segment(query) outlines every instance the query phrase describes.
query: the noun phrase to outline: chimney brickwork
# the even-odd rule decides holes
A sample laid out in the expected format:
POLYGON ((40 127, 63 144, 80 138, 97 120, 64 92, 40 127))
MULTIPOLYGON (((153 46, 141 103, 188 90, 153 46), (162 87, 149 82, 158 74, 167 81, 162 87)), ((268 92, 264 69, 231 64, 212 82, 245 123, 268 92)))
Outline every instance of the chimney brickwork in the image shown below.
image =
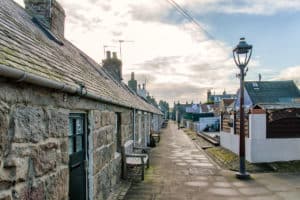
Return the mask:
POLYGON ((64 38, 64 32, 65 16, 65 12, 61 5, 55 0, 24 0, 25 8, 25 9, 31 16, 36 18, 41 24, 55 35, 60 38, 64 38))
POLYGON ((134 76, 134 72, 132 72, 131 75, 131 80, 128 81, 128 85, 130 89, 137 93, 137 81, 136 81, 134 76))
POLYGON ((111 53, 112 52, 108 51, 106 53, 107 56, 105 60, 103 60, 103 68, 107 70, 114 79, 120 82, 123 80, 122 75, 122 61, 117 58, 117 55, 114 51, 113 53, 113 57, 111 57, 111 53))

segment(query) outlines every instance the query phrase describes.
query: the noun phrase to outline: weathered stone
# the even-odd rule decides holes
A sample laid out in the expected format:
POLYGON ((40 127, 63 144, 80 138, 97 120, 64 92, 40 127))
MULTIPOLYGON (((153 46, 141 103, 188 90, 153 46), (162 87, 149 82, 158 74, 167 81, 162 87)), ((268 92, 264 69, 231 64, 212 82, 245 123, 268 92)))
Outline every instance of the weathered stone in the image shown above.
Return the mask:
POLYGON ((2 171, 0 176, 0 180, 7 182, 23 182, 27 179, 28 175, 28 157, 17 157, 14 155, 10 155, 10 156, 5 158, 3 164, 3 171, 2 171))
POLYGON ((109 128, 106 130, 107 142, 106 144, 110 144, 114 142, 114 132, 113 128, 109 128))
POLYGON ((6 148, 8 148, 8 137, 9 121, 9 117, 8 113, 4 112, 3 113, 0 109, 0 157, 5 154, 6 148))
POLYGON ((94 130, 93 139, 94 137, 93 141, 94 149, 98 148, 106 144, 107 143, 106 140, 107 142, 106 137, 106 129, 102 128, 103 129, 99 129, 95 131, 94 130))
POLYGON ((95 176, 94 183, 94 197, 96 197, 96 199, 103 200, 107 199, 109 195, 111 186, 110 183, 110 178, 108 174, 108 167, 105 167, 100 173, 95 176))
POLYGON ((48 137, 48 132, 46 129, 46 121, 44 112, 41 108, 35 107, 25 106, 21 106, 23 107, 17 107, 14 112, 13 115, 13 128, 14 140, 12 141, 19 143, 30 142, 37 143, 42 140, 48 137))
POLYGON ((0 200, 11 200, 11 196, 12 195, 3 193, 1 194, 0 195, 0 200))
POLYGON ((93 113, 94 127, 95 131, 96 130, 102 127, 101 122, 101 112, 98 110, 94 110, 93 113))
POLYGON ((102 160, 102 151, 101 149, 99 150, 94 151, 93 156, 93 170, 94 174, 98 173, 101 169, 103 167, 102 160))
POLYGON ((121 116, 121 122, 123 125, 126 124, 130 124, 131 123, 132 113, 133 112, 124 112, 126 113, 122 113, 121 116))
POLYGON ((113 142, 110 146, 109 144, 107 155, 108 155, 108 159, 109 161, 115 158, 113 157, 116 155, 114 155, 116 151, 115 150, 115 146, 113 142))
POLYGON ((109 119, 109 123, 110 125, 114 125, 116 120, 116 116, 114 112, 110 112, 109 119))
POLYGON ((103 127, 109 125, 114 124, 115 118, 115 116, 113 112, 112 112, 105 111, 101 113, 101 126, 103 127))
POLYGON ((65 139, 61 139, 60 142, 60 155, 61 159, 60 159, 63 164, 68 164, 69 162, 68 144, 68 138, 63 138, 65 139))
POLYGON ((110 169, 111 168, 112 169, 111 174, 111 186, 113 187, 120 182, 121 172, 121 156, 116 159, 112 160, 111 165, 110 169))
MULTIPOLYGON (((14 183, 10 181, 0 180, 0 191, 1 191, 9 189, 12 185, 14 183)), ((1 197, 0 199, 1 200, 1 197)))
POLYGON ((57 173, 48 177, 45 182, 45 200, 63 200, 68 199, 69 178, 69 170, 68 168, 64 168, 57 173))
POLYGON ((95 151, 93 157, 94 155, 93 159, 94 163, 94 174, 95 174, 101 171, 101 170, 104 166, 107 161, 107 150, 108 148, 106 147, 104 147, 100 149, 95 151))
POLYGON ((48 110, 47 111, 48 123, 49 133, 51 137, 66 137, 68 134, 69 120, 68 122, 69 117, 69 113, 67 110, 59 109, 50 109, 48 110))
POLYGON ((34 158, 33 156, 34 169, 36 176, 41 176, 47 173, 47 172, 55 170, 57 163, 57 152, 56 150, 58 146, 56 143, 50 142, 45 144, 39 146, 39 147, 34 150, 34 158))
POLYGON ((14 192, 15 199, 26 200, 44 200, 45 198, 44 183, 40 181, 36 181, 38 182, 30 183, 26 183, 26 185, 22 188, 20 192, 16 190, 14 192))

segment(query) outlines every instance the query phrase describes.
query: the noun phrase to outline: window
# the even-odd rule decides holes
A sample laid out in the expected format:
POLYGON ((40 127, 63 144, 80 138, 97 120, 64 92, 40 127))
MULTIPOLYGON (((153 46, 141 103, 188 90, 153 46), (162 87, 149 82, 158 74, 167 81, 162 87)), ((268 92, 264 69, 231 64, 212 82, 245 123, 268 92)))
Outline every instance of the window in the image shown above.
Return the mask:
POLYGON ((68 144, 69 150, 68 149, 69 155, 73 154, 77 152, 80 152, 84 150, 84 141, 85 123, 85 115, 83 114, 70 114, 69 121, 69 132, 68 136, 69 140, 69 146, 68 144))

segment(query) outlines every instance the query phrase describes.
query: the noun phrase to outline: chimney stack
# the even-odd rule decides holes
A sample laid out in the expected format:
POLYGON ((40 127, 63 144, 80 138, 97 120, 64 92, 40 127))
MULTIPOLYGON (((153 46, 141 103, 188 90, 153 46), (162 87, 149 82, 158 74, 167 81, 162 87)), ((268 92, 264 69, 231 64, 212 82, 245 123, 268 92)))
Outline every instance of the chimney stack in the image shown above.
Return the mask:
POLYGON ((131 80, 128 81, 128 85, 130 89, 137 93, 137 82, 134 77, 134 72, 131 72, 131 80))
POLYGON ((113 58, 111 57, 111 53, 112 52, 108 51, 106 53, 106 58, 107 59, 103 60, 103 68, 107 70, 112 77, 119 82, 121 82, 123 80, 122 75, 122 64, 121 60, 118 59, 117 56, 116 52, 113 52, 113 58))
POLYGON ((145 85, 147 84, 144 83, 142 84, 143 88, 141 89, 145 90, 145 85))
POLYGON ((39 23, 41 23, 44 27, 50 31, 56 36, 61 39, 65 38, 64 37, 65 14, 65 12, 61 5, 55 0, 24 0, 25 8, 26 11, 33 17, 37 19, 39 23))
POLYGON ((111 52, 110 51, 106 51, 106 59, 111 59, 111 52))
POLYGON ((115 52, 113 52, 113 58, 115 59, 119 59, 117 57, 117 53, 115 52))

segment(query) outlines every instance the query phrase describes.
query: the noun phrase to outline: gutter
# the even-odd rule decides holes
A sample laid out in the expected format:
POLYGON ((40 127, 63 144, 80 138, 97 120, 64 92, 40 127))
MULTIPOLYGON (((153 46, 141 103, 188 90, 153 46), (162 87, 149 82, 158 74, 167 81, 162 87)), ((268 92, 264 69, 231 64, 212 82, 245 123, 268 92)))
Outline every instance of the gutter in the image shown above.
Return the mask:
MULTIPOLYGON (((0 76, 2 76, 8 78, 15 79, 17 83, 18 82, 24 82, 39 86, 57 90, 63 92, 88 98, 93 100, 100 101, 104 103, 106 103, 123 107, 136 110, 136 108, 126 105, 119 103, 112 102, 94 94, 87 91, 81 86, 75 87, 77 86, 72 86, 62 82, 56 81, 43 77, 30 73, 26 72, 22 70, 9 67, 0 64, 0 76)), ((148 112, 150 111, 140 109, 139 110, 148 112)))

